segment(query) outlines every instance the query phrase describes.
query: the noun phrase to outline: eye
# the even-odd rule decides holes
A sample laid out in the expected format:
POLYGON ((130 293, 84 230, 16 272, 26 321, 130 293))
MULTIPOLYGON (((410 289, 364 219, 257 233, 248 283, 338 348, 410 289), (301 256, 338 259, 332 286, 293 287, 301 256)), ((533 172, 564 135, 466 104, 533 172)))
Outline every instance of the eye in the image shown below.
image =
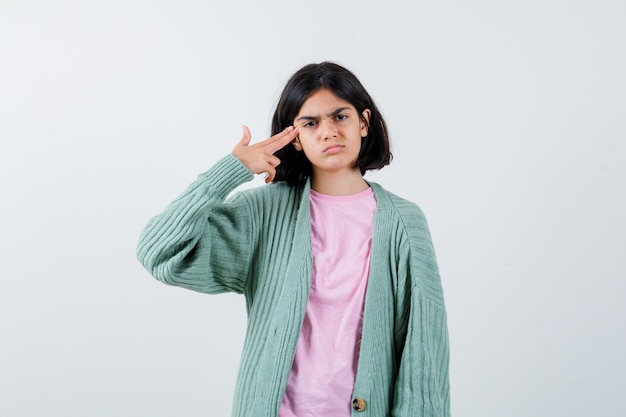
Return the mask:
POLYGON ((336 120, 340 121, 344 120, 348 118, 348 116, 343 114, 339 114, 336 116, 336 120))
POLYGON ((304 123, 303 127, 311 127, 315 125, 316 123, 316 121, 309 121, 305 123, 304 123))

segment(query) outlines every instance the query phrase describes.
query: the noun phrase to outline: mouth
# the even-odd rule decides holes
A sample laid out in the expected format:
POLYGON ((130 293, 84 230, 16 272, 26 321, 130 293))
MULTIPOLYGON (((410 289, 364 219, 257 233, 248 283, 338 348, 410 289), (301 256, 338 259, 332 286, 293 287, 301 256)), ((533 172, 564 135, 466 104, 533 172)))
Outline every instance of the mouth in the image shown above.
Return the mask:
POLYGON ((335 153, 339 151, 343 148, 343 145, 337 144, 332 144, 323 149, 323 153, 335 153))

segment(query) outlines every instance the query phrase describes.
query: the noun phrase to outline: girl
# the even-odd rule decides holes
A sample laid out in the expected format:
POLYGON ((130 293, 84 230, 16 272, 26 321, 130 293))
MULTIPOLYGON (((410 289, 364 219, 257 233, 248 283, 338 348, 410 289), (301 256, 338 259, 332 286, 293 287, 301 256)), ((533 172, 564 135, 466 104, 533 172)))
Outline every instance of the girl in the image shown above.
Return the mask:
POLYGON ((424 215, 416 205, 363 178, 366 171, 387 166, 391 159, 386 125, 374 102, 353 73, 335 63, 325 62, 302 67, 287 82, 274 113, 271 138, 250 146, 250 130, 244 126, 242 138, 232 151, 196 180, 178 199, 148 223, 138 243, 138 258, 153 276, 166 283, 206 293, 237 292, 246 296, 248 320, 232 416, 269 417, 424 416, 449 417, 448 342, 445 307, 434 251, 424 215), (228 195, 238 186, 265 172, 267 185, 228 195))

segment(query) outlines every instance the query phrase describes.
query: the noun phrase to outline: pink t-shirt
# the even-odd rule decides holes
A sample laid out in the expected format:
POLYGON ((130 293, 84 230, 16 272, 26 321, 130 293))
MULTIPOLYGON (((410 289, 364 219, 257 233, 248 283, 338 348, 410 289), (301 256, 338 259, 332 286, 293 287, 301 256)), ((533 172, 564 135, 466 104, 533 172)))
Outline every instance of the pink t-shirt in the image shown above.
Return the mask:
POLYGON ((369 269, 374 214, 376 209, 376 201, 372 188, 356 194, 347 196, 330 196, 311 191, 310 203, 311 211, 311 232, 313 255, 313 269, 310 293, 300 336, 285 395, 282 402, 279 417, 347 417, 351 415, 351 405, 359 352, 363 309, 369 269))

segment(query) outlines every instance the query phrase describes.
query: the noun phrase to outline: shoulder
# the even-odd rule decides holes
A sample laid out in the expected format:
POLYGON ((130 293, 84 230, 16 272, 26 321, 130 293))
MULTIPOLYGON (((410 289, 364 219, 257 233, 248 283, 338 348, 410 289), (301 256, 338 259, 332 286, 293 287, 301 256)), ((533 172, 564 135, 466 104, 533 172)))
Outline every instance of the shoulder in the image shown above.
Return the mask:
POLYGON ((279 206, 283 207, 293 205, 297 206, 301 198, 303 190, 302 187, 288 185, 287 183, 273 183, 261 186, 238 191, 234 194, 232 198, 237 200, 241 199, 246 201, 250 205, 257 208, 268 207, 273 209, 279 206))
POLYGON ((434 256, 431 236, 427 220, 421 208, 415 203, 405 198, 399 196, 385 189, 379 185, 373 183, 373 187, 376 193, 378 206, 381 213, 381 217, 385 219, 380 223, 386 223, 384 227, 390 227, 398 230, 400 238, 401 246, 405 249, 402 251, 414 254, 412 255, 420 254, 427 257, 434 256))
POLYGON ((392 215, 386 217, 395 218, 398 226, 402 231, 402 256, 406 256, 406 265, 411 269, 411 286, 417 288, 433 301, 443 305, 443 295, 436 257, 426 217, 420 207, 415 203, 388 191, 376 184, 377 197, 380 195, 379 201, 384 210, 388 210, 392 215))
POLYGON ((286 183, 281 182, 279 183, 272 183, 240 191, 237 193, 253 199, 277 198, 290 195, 295 193, 300 195, 302 187, 292 186, 286 183))
POLYGON ((378 208, 382 211, 390 211, 394 213, 401 222, 409 225, 414 224, 423 227, 427 227, 426 216, 418 204, 389 191, 380 185, 375 183, 371 183, 372 188, 374 189, 378 204, 378 208))

